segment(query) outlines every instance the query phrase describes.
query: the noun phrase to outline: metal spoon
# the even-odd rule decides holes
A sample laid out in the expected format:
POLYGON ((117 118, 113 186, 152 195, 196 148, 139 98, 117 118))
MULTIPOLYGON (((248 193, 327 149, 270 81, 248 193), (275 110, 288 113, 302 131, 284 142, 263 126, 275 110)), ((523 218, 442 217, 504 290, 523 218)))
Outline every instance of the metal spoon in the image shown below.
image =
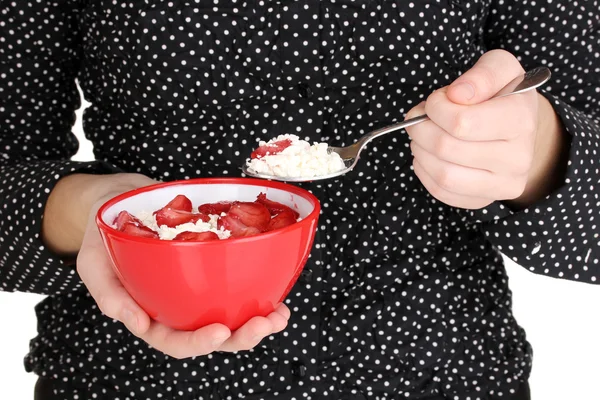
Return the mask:
MULTIPOLYGON (((346 168, 331 174, 309 177, 284 177, 260 174, 251 171, 246 164, 242 168, 243 173, 249 176, 265 179, 289 182, 304 182, 328 179, 342 175, 352 170, 358 162, 360 153, 369 142, 376 138, 429 120, 428 115, 421 115, 402 122, 375 130, 365 135, 352 145, 344 147, 328 147, 328 152, 334 152, 338 153, 345 163, 346 168)), ((497 98, 525 92, 536 88, 542 85, 548 81, 551 75, 550 69, 544 67, 537 67, 516 78, 499 91, 493 98, 497 98)))

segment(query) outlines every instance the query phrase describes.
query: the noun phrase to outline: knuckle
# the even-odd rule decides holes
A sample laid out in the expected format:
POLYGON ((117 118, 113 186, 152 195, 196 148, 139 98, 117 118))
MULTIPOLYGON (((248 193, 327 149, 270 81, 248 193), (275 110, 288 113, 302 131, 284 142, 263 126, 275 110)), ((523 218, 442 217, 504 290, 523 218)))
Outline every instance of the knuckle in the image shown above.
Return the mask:
POLYGON ((447 159, 448 155, 452 154, 452 141, 445 136, 441 136, 434 142, 432 152, 436 157, 443 159, 447 159))
MULTIPOLYGON (((413 143, 415 143, 414 140, 416 139, 418 140, 420 136, 420 132, 422 132, 423 127, 424 123, 419 123, 421 124, 416 124, 405 128, 407 133, 412 140, 410 143, 411 149, 412 150, 413 143)), ((411 118, 406 118, 409 119, 411 118)))
POLYGON ((494 57, 510 59, 515 59, 514 55, 513 55, 508 51, 504 49, 493 49, 488 52, 488 54, 494 56, 494 57))
POLYGON ((436 182, 440 188, 446 191, 452 191, 455 187, 455 180, 453 175, 451 171, 447 169, 443 169, 438 172, 434 178, 436 182))
POLYGON ((175 359, 180 360, 181 360, 189 357, 181 351, 172 351, 164 353, 175 359))
POLYGON ((416 106, 411 109, 406 113, 405 118, 407 120, 417 116, 423 114, 423 113, 425 109, 425 102, 421 102, 416 106))
POLYGON ((116 313, 112 310, 109 299, 105 296, 100 296, 98 300, 97 299, 97 304, 100 311, 105 315, 111 318, 115 318, 116 317, 116 313))
POLYGON ((76 270, 79 276, 83 279, 82 273, 83 267, 86 263, 86 259, 87 257, 86 252, 82 251, 80 251, 77 256, 76 259, 76 270))
POLYGON ((506 50, 502 49, 494 49, 489 51, 490 54, 496 54, 502 56, 507 56, 514 57, 511 53, 506 50))
POLYGON ((477 75, 479 80, 479 85, 488 90, 491 90, 497 87, 497 78, 496 74, 495 69, 490 66, 486 64, 481 66, 478 71, 477 75))
POLYGON ((510 197, 510 199, 514 199, 519 197, 524 193, 526 186, 527 182, 526 178, 522 177, 522 178, 515 179, 513 184, 511 185, 510 186, 508 194, 510 197))
POLYGON ((435 114, 438 105, 447 98, 445 92, 440 89, 437 89, 430 94, 427 99, 425 103, 425 111, 428 115, 435 114))
POLYGON ((456 137, 461 138, 468 137, 470 132, 472 123, 471 118, 468 112, 463 110, 456 113, 450 134, 451 133, 456 137))
POLYGON ((236 351, 248 351, 254 348, 255 346, 251 343, 243 342, 245 343, 240 343, 235 347, 236 351))
POLYGON ((519 175, 526 175, 530 170, 532 166, 533 161, 531 157, 528 155, 524 155, 520 157, 517 157, 513 162, 513 168, 515 173, 519 175))
POLYGON ((516 75, 523 72, 523 69, 518 59, 510 52, 504 49, 496 49, 489 51, 489 54, 498 60, 502 61, 503 65, 516 75))
POLYGON ((475 210, 479 210, 484 208, 488 206, 488 205, 492 203, 490 201, 482 200, 477 200, 479 201, 475 201, 469 208, 475 210))
POLYGON ((262 338, 258 340, 251 340, 246 342, 242 344, 242 350, 247 351, 251 350, 258 345, 262 338))
POLYGON ((438 201, 447 205, 454 207, 460 207, 460 202, 455 198, 451 196, 450 196, 442 190, 438 188, 437 188, 432 191, 430 191, 431 196, 435 198, 438 201))
POLYGON ((430 186, 432 187, 427 187, 427 189, 431 196, 438 200, 439 201, 446 203, 445 198, 445 193, 443 189, 441 187, 437 186, 430 186))

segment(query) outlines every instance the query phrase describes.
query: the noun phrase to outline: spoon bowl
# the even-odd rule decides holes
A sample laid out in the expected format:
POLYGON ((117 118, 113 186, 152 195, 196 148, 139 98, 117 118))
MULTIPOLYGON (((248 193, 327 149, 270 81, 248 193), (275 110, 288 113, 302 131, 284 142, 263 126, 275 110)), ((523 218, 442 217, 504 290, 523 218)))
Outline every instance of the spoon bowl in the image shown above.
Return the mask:
MULTIPOLYGON (((307 182, 334 178, 345 174, 349 172, 357 165, 361 152, 369 142, 376 138, 429 120, 428 115, 421 115, 392 125, 375 130, 361 137, 358 141, 351 145, 344 147, 337 147, 329 146, 327 150, 329 153, 334 152, 340 155, 346 167, 338 172, 311 177, 284 177, 257 173, 249 169, 247 165, 242 166, 242 172, 246 175, 258 178, 288 182, 307 182)), ((539 67, 531 70, 514 79, 505 86, 495 95, 491 98, 498 98, 521 93, 538 88, 549 80, 551 76, 550 70, 545 67, 539 67)))

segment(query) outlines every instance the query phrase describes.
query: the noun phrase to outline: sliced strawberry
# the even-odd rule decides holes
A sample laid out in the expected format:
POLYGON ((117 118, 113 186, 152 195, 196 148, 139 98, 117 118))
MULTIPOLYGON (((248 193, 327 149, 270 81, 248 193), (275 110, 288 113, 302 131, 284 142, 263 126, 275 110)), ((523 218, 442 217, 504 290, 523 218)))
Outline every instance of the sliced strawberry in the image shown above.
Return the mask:
POLYGON ((292 144, 291 140, 287 139, 282 140, 271 143, 269 143, 259 147, 251 153, 251 158, 253 159, 257 158, 261 158, 267 155, 273 155, 279 153, 292 144))
POLYGON ((220 229, 224 229, 230 231, 232 237, 239 237, 252 236, 261 233, 261 231, 255 227, 249 227, 243 224, 239 219, 234 216, 228 214, 219 218, 217 224, 220 229))
MULTIPOLYGON (((183 195, 177 195, 177 196, 161 209, 161 210, 166 209, 170 209, 180 211, 188 212, 192 212, 192 203, 190 199, 183 195)), ((160 210, 153 212, 157 214, 160 210)))
POLYGON ((134 236, 150 238, 159 239, 159 235, 151 229, 143 225, 137 225, 132 222, 128 222, 119 230, 127 234, 134 236))
POLYGON ((210 216, 200 213, 196 214, 189 212, 175 210, 171 209, 164 208, 158 211, 157 211, 155 215, 158 226, 165 225, 172 228, 185 223, 195 223, 200 220, 207 222, 210 220, 210 216))
POLYGON ((230 208, 232 203, 230 202, 222 201, 224 202, 212 203, 201 204, 198 208, 199 212, 209 215, 211 214, 216 215, 221 215, 221 213, 227 213, 230 208))
POLYGON ((297 218, 291 210, 284 210, 276 216, 272 218, 268 226, 267 231, 271 231, 277 229, 283 228, 287 226, 291 225, 297 222, 297 218))
POLYGON ((118 215, 113 222, 113 225, 116 225, 117 229, 117 230, 122 231, 124 226, 129 223, 131 223, 138 226, 143 226, 143 223, 138 219, 126 211, 121 211, 118 215))
POLYGON ((178 195, 161 209, 156 211, 153 213, 156 217, 157 223, 160 226, 165 225, 169 227, 174 227, 180 224, 188 222, 197 222, 200 218, 204 220, 202 216, 196 218, 196 214, 192 214, 192 203, 185 195, 178 195))
POLYGON ((257 198, 256 202, 264 205, 269 211, 271 215, 277 215, 284 211, 288 211, 292 212, 296 219, 300 216, 296 211, 285 205, 268 199, 264 193, 260 193, 257 198))
POLYGON ((209 241, 220 240, 217 234, 213 232, 194 232, 186 231, 177 235, 173 240, 182 241, 204 241, 202 242, 209 241))
POLYGON ((245 225, 249 227, 255 227, 261 231, 265 231, 269 223, 271 216, 268 210, 264 205, 254 202, 234 202, 229 210, 228 214, 237 218, 245 225))

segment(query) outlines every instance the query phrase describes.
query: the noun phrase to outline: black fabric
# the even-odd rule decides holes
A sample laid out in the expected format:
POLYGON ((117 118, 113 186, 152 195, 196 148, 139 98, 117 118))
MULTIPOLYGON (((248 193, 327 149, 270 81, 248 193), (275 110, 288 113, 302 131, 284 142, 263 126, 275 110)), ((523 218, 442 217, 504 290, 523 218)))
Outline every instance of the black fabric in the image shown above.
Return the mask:
POLYGON ((530 374, 532 349, 512 314, 510 289, 499 249, 535 273, 593 283, 600 277, 598 233, 600 117, 599 8, 597 0, 566 4, 525 0, 359 0, 335 1, 205 0, 142 1, 26 0, 0 3, 0 289, 50 294, 36 309, 39 331, 24 362, 27 370, 56 379, 61 399, 326 399, 506 399, 530 374), (39 236, 44 204, 56 181, 73 172, 106 173, 117 171, 138 172, 160 180, 213 176, 240 176, 239 168, 258 141, 286 133, 343 146, 371 130, 403 119, 405 113, 437 88, 449 84, 491 48, 502 48, 516 55, 527 70, 540 64, 552 67, 553 80, 541 90, 551 100, 572 139, 568 178, 557 192, 525 211, 514 213, 497 203, 478 211, 458 210, 440 203, 429 195, 412 171, 408 136, 401 133, 380 138, 367 147, 356 170, 338 179, 301 185, 317 194, 323 206, 314 248, 306 272, 285 301, 293 312, 287 331, 265 339, 252 351, 176 360, 156 351, 101 314, 74 272, 46 249, 39 236), (93 142, 97 163, 77 163, 69 160, 78 147, 71 128, 79 101, 76 78, 91 106, 84 111, 84 133, 93 142))
MULTIPOLYGON (((45 378, 38 378, 35 387, 34 396, 34 400, 61 400, 58 394, 59 390, 52 380, 45 378)), ((531 400, 530 386, 528 382, 524 382, 518 387, 517 391, 506 398, 508 400, 531 400)), ((112 398, 107 396, 106 400, 110 399, 115 400, 112 398)), ((97 397, 98 399, 102 399, 102 397, 97 397)))
POLYGON ((60 398, 54 390, 54 386, 51 380, 46 378, 38 378, 34 390, 34 400, 60 400, 60 398))

